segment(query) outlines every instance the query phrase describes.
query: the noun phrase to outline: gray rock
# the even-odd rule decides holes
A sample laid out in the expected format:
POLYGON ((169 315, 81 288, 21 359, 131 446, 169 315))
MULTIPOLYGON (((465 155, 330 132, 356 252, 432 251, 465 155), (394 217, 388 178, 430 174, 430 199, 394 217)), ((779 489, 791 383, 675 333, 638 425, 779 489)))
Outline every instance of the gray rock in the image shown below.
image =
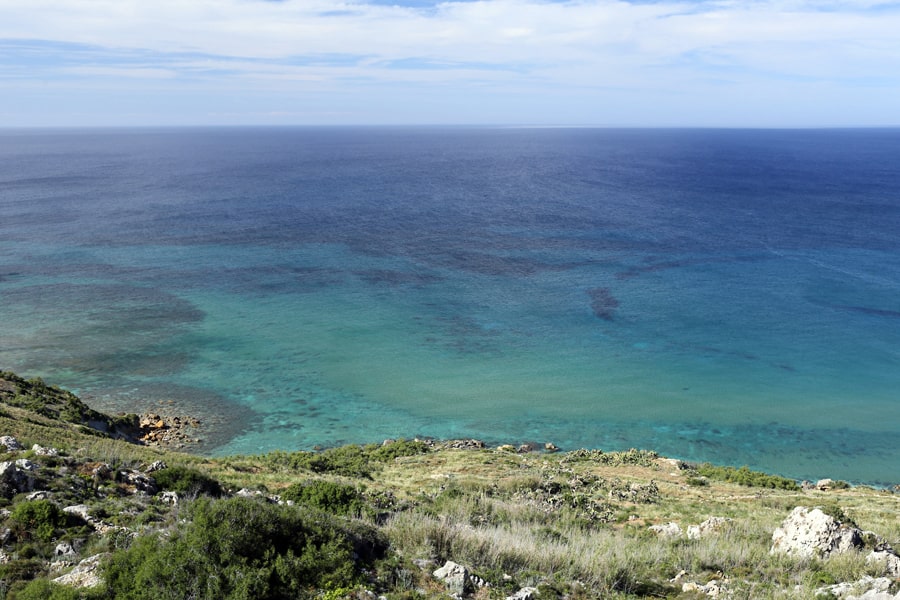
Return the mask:
POLYGON ((884 575, 900 580, 900 555, 889 546, 885 545, 871 552, 866 558, 867 564, 881 570, 884 575))
POLYGON ((770 554, 783 553, 800 557, 825 557, 857 549, 863 545, 861 530, 842 524, 818 508, 796 507, 791 513, 773 533, 770 554))
POLYGON ((438 569, 433 572, 434 577, 440 580, 446 585, 448 592, 455 595, 461 596, 465 594, 470 585, 470 577, 468 569, 452 561, 447 561, 444 566, 438 569))
POLYGON ((87 505, 80 504, 82 505, 76 505, 68 506, 63 508, 63 512, 74 515, 80 518, 85 521, 87 521, 91 518, 89 513, 90 509, 87 505))
POLYGON ((680 537, 682 534, 682 528, 676 523, 671 522, 661 525, 654 525, 647 528, 661 537, 665 537, 669 538, 680 537))
POLYGON ((80 561, 78 565, 70 572, 51 581, 60 584, 80 588, 91 588, 100 586, 102 581, 97 571, 104 554, 98 554, 80 561))
POLYGON ((34 479, 28 470, 23 469, 16 463, 23 462, 32 465, 29 461, 9 461, 5 462, 0 462, 0 495, 11 499, 15 494, 33 491, 34 479))
POLYGON ((66 557, 73 556, 76 554, 75 550, 72 545, 68 542, 61 542, 55 547, 54 552, 54 557, 66 557))
POLYGON ((158 495, 161 501, 167 504, 177 505, 179 500, 177 492, 171 491, 165 491, 158 495))
POLYGON ((37 444, 33 444, 32 449, 33 453, 38 456, 45 456, 54 457, 59 456, 59 452, 56 448, 48 447, 44 447, 37 444))
POLYGON ((37 491, 32 492, 26 496, 26 500, 46 500, 50 498, 51 492, 43 490, 37 491))
POLYGON ((710 518, 696 526, 692 525, 687 528, 687 539, 698 539, 705 536, 720 530, 726 526, 731 522, 731 519, 722 517, 710 517, 710 518))
POLYGON ((0 436, 0 446, 5 447, 7 452, 12 452, 24 450, 24 447, 19 443, 17 439, 11 436, 0 436))
POLYGON ((154 479, 148 475, 139 471, 134 470, 118 471, 117 480, 127 485, 134 493, 141 492, 149 495, 153 495, 157 493, 158 487, 154 479))
POLYGON ((537 588, 531 587, 526 587, 519 590, 514 594, 506 597, 506 600, 533 600, 538 597, 538 592, 537 588))
POLYGON ((167 464, 163 461, 155 461, 148 466, 145 470, 146 473, 150 473, 167 468, 167 464))
POLYGON ((886 577, 876 578, 866 576, 855 582, 847 582, 818 588, 815 592, 817 596, 831 596, 840 600, 893 600, 900 599, 900 593, 893 596, 890 592, 892 580, 886 577))

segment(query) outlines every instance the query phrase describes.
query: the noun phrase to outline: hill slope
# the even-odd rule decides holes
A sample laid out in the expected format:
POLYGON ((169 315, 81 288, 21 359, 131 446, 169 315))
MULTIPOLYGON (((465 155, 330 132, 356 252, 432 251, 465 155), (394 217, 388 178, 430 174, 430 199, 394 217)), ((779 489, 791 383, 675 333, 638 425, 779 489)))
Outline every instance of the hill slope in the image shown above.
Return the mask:
POLYGON ((686 464, 645 451, 519 452, 513 447, 486 448, 478 442, 388 441, 382 444, 244 457, 206 458, 133 443, 136 416, 114 418, 94 412, 68 392, 4 372, 0 378, 0 437, 0 491, 3 521, 0 560, 0 598, 437 598, 454 594, 483 598, 618 598, 661 597, 810 598, 830 584, 859 582, 856 588, 826 588, 832 595, 849 598, 882 585, 896 595, 896 577, 887 548, 900 542, 900 498, 895 492, 836 483, 806 490, 791 480, 746 470, 686 464), (819 506, 838 532, 867 531, 849 551, 771 552, 773 533, 797 506, 819 506), (885 564, 866 560, 877 549, 885 564))

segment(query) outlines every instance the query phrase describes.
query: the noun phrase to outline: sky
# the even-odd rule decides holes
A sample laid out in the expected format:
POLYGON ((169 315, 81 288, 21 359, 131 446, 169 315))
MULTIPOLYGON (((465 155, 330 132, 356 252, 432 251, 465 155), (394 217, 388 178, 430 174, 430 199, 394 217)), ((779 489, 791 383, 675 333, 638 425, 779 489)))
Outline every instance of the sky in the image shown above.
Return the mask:
POLYGON ((809 127, 900 126, 900 3, 859 0, 685 0, 681 1, 553 0, 377 0, 340 2, 319 0, 0 0, 0 127, 242 125, 465 125, 676 127, 809 127))

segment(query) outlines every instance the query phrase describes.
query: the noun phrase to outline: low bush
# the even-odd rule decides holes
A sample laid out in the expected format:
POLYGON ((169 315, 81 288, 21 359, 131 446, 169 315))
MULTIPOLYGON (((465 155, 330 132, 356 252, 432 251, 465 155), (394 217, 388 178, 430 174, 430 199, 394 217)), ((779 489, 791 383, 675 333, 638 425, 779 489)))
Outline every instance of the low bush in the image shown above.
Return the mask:
POLYGON ((56 504, 48 500, 32 500, 34 501, 21 502, 14 507, 10 516, 17 539, 21 541, 31 538, 44 542, 50 542, 54 537, 56 530, 66 527, 68 515, 61 510, 56 504))
POLYGON ((299 507, 270 504, 260 500, 241 498, 218 500, 203 498, 189 504, 187 512, 187 524, 167 538, 138 537, 130 548, 113 554, 105 572, 111 597, 133 600, 167 598, 225 599, 312 598, 321 590, 355 585, 362 582, 363 569, 385 553, 386 545, 374 530, 355 525, 351 528, 321 513, 309 514, 299 507))
POLYGON ((416 440, 408 440, 401 439, 389 442, 376 447, 371 453, 371 459, 381 462, 390 462, 400 457, 411 456, 428 453, 431 449, 426 443, 416 440))
POLYGON ((746 465, 739 468, 724 466, 716 466, 709 463, 703 463, 697 467, 697 474, 712 479, 753 487, 790 490, 795 491, 801 489, 795 480, 751 470, 746 465))
POLYGON ((281 499, 292 501, 298 504, 334 514, 341 515, 358 516, 366 511, 367 506, 359 492, 353 486, 322 480, 317 480, 308 482, 294 484, 281 493, 281 499))
POLYGON ((196 470, 184 467, 177 466, 158 470, 153 473, 153 477, 160 489, 171 491, 190 496, 205 495, 220 498, 223 494, 223 490, 218 481, 196 470))
POLYGON ((46 579, 35 579, 19 590, 11 593, 6 597, 10 600, 100 600, 108 598, 104 590, 83 588, 78 589, 54 583, 46 579))

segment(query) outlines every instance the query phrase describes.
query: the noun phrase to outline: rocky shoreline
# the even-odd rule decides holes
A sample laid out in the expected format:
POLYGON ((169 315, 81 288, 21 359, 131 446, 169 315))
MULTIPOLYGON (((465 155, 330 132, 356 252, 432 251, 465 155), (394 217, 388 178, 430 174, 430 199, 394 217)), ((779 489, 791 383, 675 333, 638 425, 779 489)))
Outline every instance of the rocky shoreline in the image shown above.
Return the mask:
POLYGON ((203 442, 201 421, 195 417, 180 415, 168 415, 155 412, 141 414, 139 421, 139 431, 136 442, 149 446, 165 448, 171 450, 188 451, 203 442))

